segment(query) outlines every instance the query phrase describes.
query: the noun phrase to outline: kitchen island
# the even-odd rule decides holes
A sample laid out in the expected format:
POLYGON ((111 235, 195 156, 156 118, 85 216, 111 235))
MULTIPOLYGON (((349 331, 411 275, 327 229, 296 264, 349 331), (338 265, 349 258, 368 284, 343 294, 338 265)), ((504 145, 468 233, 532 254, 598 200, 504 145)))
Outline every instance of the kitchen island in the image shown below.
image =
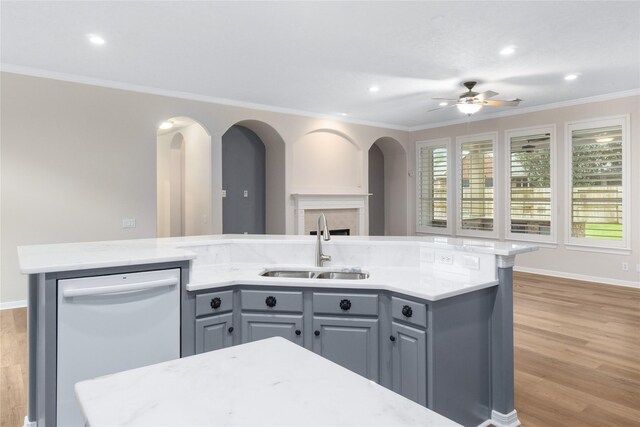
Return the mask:
POLYGON ((81 382, 76 385, 76 393, 87 422, 91 427, 160 426, 172 427, 187 426, 368 426, 414 426, 455 427, 460 425, 440 415, 280 337, 276 337, 188 357, 81 382))
POLYGON ((196 237, 21 247, 19 251, 22 272, 30 275, 29 303, 30 329, 30 389, 28 422, 41 427, 58 424, 56 367, 59 350, 56 325, 59 282, 70 278, 89 277, 178 268, 181 277, 180 352, 182 357, 280 335, 464 425, 514 426, 519 424, 513 402, 513 348, 512 269, 516 255, 534 250, 536 246, 475 240, 426 237, 367 238, 357 237, 334 238, 323 246, 333 261, 321 268, 314 266, 315 240, 308 236, 200 236, 196 237), (306 277, 269 276, 270 272, 311 271, 306 277), (345 280, 332 272, 357 272, 358 280, 345 280))

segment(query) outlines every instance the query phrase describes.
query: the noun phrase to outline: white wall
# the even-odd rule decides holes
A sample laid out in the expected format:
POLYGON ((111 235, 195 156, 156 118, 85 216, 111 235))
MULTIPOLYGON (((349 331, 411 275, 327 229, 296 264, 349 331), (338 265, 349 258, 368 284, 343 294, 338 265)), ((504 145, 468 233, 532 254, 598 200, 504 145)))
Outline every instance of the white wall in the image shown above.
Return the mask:
MULTIPOLYGON (((411 136, 414 145, 410 151, 410 164, 414 170, 416 154, 415 142, 447 137, 454 139, 458 136, 498 131, 499 153, 504 160, 506 145, 505 130, 538 126, 555 125, 557 149, 555 153, 558 167, 557 173, 558 197, 556 208, 557 216, 557 247, 543 247, 537 252, 520 256, 516 260, 517 268, 523 270, 632 286, 640 287, 640 274, 636 270, 636 265, 640 263, 640 174, 640 125, 640 97, 636 96, 559 108, 488 120, 474 121, 467 123, 413 132, 411 136), (588 252, 568 249, 564 243, 565 229, 564 224, 568 209, 563 186, 567 185, 565 175, 571 160, 565 157, 565 122, 613 116, 630 113, 631 161, 631 213, 626 225, 632 229, 631 253, 623 255, 600 251, 588 252), (622 262, 629 263, 629 271, 622 271, 622 262)), ((415 233, 416 225, 416 197, 410 197, 410 224, 411 234, 415 233)), ((499 204, 497 222, 501 238, 505 237, 505 212, 499 204)), ((503 161, 499 160, 497 166, 501 177, 506 176, 503 161)), ((411 180, 412 194, 415 194, 415 177, 411 180)))
MULTIPOLYGON (((290 189, 297 186, 291 172, 293 144, 316 130, 329 130, 344 135, 358 147, 362 155, 357 168, 366 163, 367 148, 380 137, 392 137, 408 148, 410 133, 336 121, 263 111, 26 76, 2 72, 1 77, 1 155, 0 302, 7 303, 26 300, 26 277, 19 274, 16 248, 20 245, 152 237, 156 235, 156 172, 157 126, 165 119, 180 116, 190 117, 205 127, 211 134, 211 231, 218 234, 222 229, 221 136, 234 124, 246 125, 253 130, 262 126, 284 141, 284 156, 280 152, 270 164, 285 176, 284 189, 279 194, 282 215, 267 217, 267 223, 288 233, 294 233, 293 208, 290 189), (121 229, 122 218, 136 218, 137 228, 121 229)), ((275 190, 277 179, 266 186, 275 190)), ((361 175, 361 182, 367 183, 365 170, 361 175)), ((266 137, 258 130, 258 134, 267 145, 266 137)), ((336 155, 326 151, 328 157, 336 155)), ((267 153, 267 170, 270 161, 267 153)))

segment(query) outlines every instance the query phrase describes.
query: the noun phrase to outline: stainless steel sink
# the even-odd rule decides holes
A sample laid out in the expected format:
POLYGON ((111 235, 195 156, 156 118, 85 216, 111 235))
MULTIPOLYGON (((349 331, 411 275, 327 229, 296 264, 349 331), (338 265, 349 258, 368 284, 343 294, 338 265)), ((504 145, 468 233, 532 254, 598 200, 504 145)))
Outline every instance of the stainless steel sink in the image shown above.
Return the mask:
POLYGON ((316 273, 311 271, 305 271, 283 270, 272 270, 261 273, 261 276, 270 277, 293 278, 314 278, 316 273))
POLYGON ((335 272, 329 271, 327 272, 322 272, 317 274, 315 278, 322 279, 328 279, 349 280, 360 280, 365 279, 369 277, 369 273, 359 272, 335 272))
POLYGON ((369 274, 365 272, 345 271, 318 271, 296 270, 268 270, 261 273, 260 275, 264 277, 293 278, 316 279, 352 280, 360 280, 369 278, 369 274))

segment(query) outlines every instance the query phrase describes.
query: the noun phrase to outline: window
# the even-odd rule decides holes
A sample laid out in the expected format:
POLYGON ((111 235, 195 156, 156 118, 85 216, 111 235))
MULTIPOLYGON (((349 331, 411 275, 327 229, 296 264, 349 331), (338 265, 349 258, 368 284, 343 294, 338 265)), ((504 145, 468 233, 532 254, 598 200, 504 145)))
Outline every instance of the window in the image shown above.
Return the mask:
POLYGON ((496 237, 494 181, 498 182, 495 175, 495 161, 494 156, 497 137, 495 133, 457 138, 458 150, 458 187, 459 201, 457 230, 458 234, 475 236, 496 237))
POLYGON ((507 237, 513 239, 543 242, 555 242, 555 229, 554 208, 555 194, 554 190, 555 184, 552 173, 554 161, 553 151, 555 128, 551 127, 506 131, 506 137, 508 154, 506 168, 508 176, 507 181, 507 208, 506 212, 507 224, 507 237))
POLYGON ((447 138, 417 143, 417 194, 418 198, 417 209, 417 231, 421 232, 442 233, 449 233, 451 230, 449 216, 450 209, 448 202, 449 164, 449 151, 450 139, 447 138))
POLYGON ((567 238, 569 244, 601 247, 628 248, 628 203, 629 198, 628 137, 628 116, 587 122, 567 123, 567 157, 570 162, 568 181, 569 187, 567 198, 569 200, 567 238))

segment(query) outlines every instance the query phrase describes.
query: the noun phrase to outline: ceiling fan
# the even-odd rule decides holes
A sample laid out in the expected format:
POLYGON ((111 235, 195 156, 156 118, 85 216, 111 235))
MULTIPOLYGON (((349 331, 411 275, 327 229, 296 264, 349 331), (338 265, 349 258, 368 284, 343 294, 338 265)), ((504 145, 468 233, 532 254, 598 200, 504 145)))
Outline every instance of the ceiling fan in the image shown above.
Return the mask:
POLYGON ((456 103, 437 108, 428 111, 434 111, 451 107, 455 105, 459 111, 470 116, 471 115, 477 112, 484 106, 508 106, 513 107, 518 106, 521 99, 507 100, 492 100, 488 99, 498 95, 498 92, 486 91, 482 93, 475 92, 472 90, 478 82, 473 81, 469 81, 462 84, 469 90, 461 94, 458 99, 438 98, 431 98, 435 100, 450 101, 454 101, 456 103))

